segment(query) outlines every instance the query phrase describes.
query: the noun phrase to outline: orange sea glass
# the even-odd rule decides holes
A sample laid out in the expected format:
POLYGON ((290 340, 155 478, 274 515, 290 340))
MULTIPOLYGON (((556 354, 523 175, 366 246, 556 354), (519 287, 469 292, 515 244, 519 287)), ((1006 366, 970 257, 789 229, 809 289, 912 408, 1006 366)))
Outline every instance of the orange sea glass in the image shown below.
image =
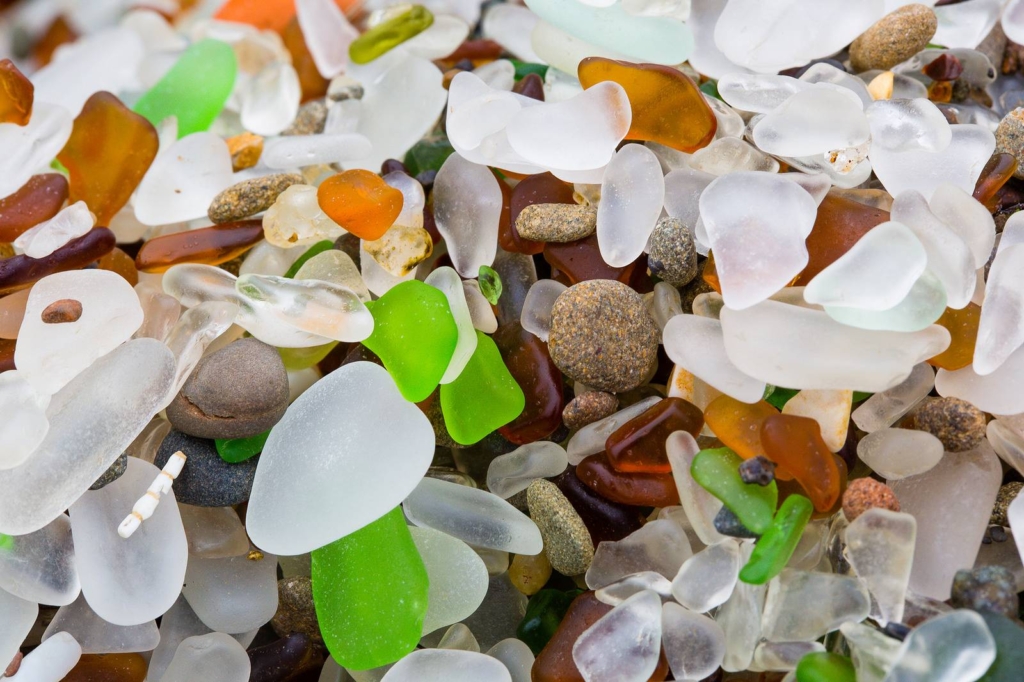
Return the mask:
POLYGON ((197 263, 209 265, 218 265, 233 259, 246 251, 262 239, 264 234, 261 219, 255 219, 222 224, 160 236, 144 242, 135 259, 135 266, 142 272, 162 272, 179 263, 197 263))
POLYGON ((599 453, 585 458, 576 468, 577 475, 582 482, 600 495, 614 502, 629 505, 652 507, 662 507, 680 504, 680 498, 672 474, 628 473, 616 471, 612 466, 605 453, 599 453))
POLYGON ((159 143, 157 132, 151 123, 125 106, 116 96, 107 92, 97 92, 88 99, 74 122, 71 136, 57 158, 69 170, 70 202, 84 201, 97 218, 97 224, 106 226, 117 212, 125 205, 157 154, 159 143))
POLYGON ((991 212, 997 209, 997 193, 1013 175, 1017 168, 1018 162, 1012 154, 1006 153, 996 153, 988 161, 980 174, 973 193, 973 197, 984 205, 991 212))
POLYGON ((598 57, 587 57, 578 66, 578 78, 585 89, 604 81, 614 81, 624 88, 632 108, 632 120, 626 139, 653 141, 686 152, 692 152, 706 146, 713 140, 717 127, 717 119, 701 92, 691 79, 677 69, 662 65, 629 63, 598 57))
POLYGON ((499 244, 504 250, 532 255, 541 253, 545 247, 545 243, 522 238, 514 226, 521 211, 530 205, 545 203, 575 204, 573 186, 557 178, 548 172, 529 176, 521 181, 512 189, 510 222, 509 230, 499 230, 499 244))
POLYGON ((765 419, 780 413, 775 407, 763 400, 753 404, 744 403, 726 395, 720 395, 708 404, 704 412, 704 418, 708 427, 722 443, 744 459, 750 459, 759 455, 765 455, 761 442, 761 428, 765 419))
POLYGON ((929 364, 946 370, 953 371, 970 365, 973 361, 981 311, 981 307, 974 303, 969 303, 965 308, 957 310, 947 308, 942 315, 935 323, 946 328, 951 334, 951 345, 940 354, 928 360, 929 364))
POLYGON ((69 190, 67 180, 61 173, 46 173, 32 176, 25 185, 12 194, 0 200, 0 242, 12 242, 21 234, 36 225, 55 216, 68 197, 69 190))
MULTIPOLYGON (((280 33, 285 29, 289 22, 295 15, 295 0, 227 0, 214 15, 214 19, 224 21, 249 24, 261 29, 267 29, 280 33)), ((359 0, 335 0, 336 4, 344 11, 359 5, 359 0)))
POLYGON ((878 224, 889 220, 889 213, 884 210, 865 205, 847 198, 828 194, 819 205, 816 220, 806 241, 809 257, 808 264, 793 283, 797 286, 804 286, 815 276, 825 268, 847 252, 861 237, 878 224))
POLYGON ((386 184, 380 176, 367 170, 353 169, 334 175, 323 182, 318 189, 318 204, 326 215, 339 225, 360 238, 369 241, 379 239, 396 220, 403 208, 403 196, 401 191, 386 184))
POLYGON ((115 247, 112 251, 100 258, 97 264, 98 269, 107 270, 119 275, 123 278, 133 287, 138 283, 138 271, 132 258, 119 248, 115 247))
POLYGON ((721 294, 722 290, 720 280, 718 276, 713 252, 709 252, 701 274, 702 279, 716 292, 721 294))
POLYGON ((622 425, 606 439, 605 451, 609 462, 617 471, 631 473, 672 474, 666 450, 666 441, 670 434, 676 431, 687 431, 696 438, 704 426, 704 418, 699 408, 684 399, 672 397, 660 401, 641 414, 622 425))
POLYGON ((9 59, 2 59, 0 63, 0 123, 14 123, 20 126, 26 125, 30 119, 34 97, 34 86, 9 59))
POLYGON ((83 655, 73 669, 63 678, 62 682, 144 682, 147 673, 148 665, 145 658, 137 653, 122 653, 120 654, 93 654, 83 655))
POLYGON ((761 439, 765 457, 786 468, 800 484, 818 511, 825 511, 834 506, 841 492, 841 477, 833 455, 822 438, 820 427, 815 419, 777 413, 764 419, 761 429, 761 439))

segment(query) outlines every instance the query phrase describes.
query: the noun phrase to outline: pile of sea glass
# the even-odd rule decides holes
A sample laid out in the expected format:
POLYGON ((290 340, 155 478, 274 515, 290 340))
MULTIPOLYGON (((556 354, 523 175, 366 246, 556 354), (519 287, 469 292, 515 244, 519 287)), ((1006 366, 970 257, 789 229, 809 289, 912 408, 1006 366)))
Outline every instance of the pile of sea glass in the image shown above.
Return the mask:
POLYGON ((977 682, 1024 680, 1024 562, 1013 535, 1024 527, 1024 212, 1024 0, 424 0, 0 0, 0 401, 0 677, 18 682, 977 682))

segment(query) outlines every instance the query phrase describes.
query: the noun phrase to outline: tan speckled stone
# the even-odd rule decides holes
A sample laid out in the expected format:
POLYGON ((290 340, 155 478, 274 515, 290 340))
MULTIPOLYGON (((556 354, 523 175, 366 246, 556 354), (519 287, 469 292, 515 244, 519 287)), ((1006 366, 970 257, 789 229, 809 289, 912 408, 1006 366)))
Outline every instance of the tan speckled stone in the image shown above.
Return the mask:
POLYGON ((516 230, 522 238, 543 242, 571 242, 588 237, 596 232, 597 212, 594 206, 567 204, 535 204, 525 207, 519 214, 516 221, 516 230))
POLYGON ((883 17, 864 32, 850 45, 850 59, 852 67, 857 73, 874 69, 886 70, 908 59, 924 48, 935 34, 937 27, 937 19, 933 9, 921 4, 910 4, 899 8, 883 17))
POLYGON ((208 218, 215 223, 224 223, 240 220, 267 210, 272 206, 280 194, 292 185, 304 183, 301 175, 289 173, 281 173, 245 180, 225 189, 213 199, 208 210, 208 218))
POLYGON ((554 570, 568 576, 578 575, 586 572, 592 562, 594 554, 594 545, 586 526, 570 502, 555 484, 543 479, 536 479, 527 489, 527 499, 531 518, 537 524, 544 542, 544 550, 554 570))
POLYGON ((878 507, 896 512, 900 511, 899 502, 891 488, 885 484, 871 478, 859 478, 850 482, 842 498, 842 509, 848 521, 852 522, 863 513, 869 509, 878 507))
POLYGON ((569 429, 578 429, 611 415, 619 409, 619 401, 617 397, 609 393, 598 391, 590 391, 577 396, 567 404, 563 411, 563 422, 569 429))
POLYGON ((1014 156, 1018 162, 1018 167, 1013 176, 1024 180, 1024 108, 1016 108, 1008 113, 999 124, 995 133, 996 139, 995 153, 1008 153, 1014 156))

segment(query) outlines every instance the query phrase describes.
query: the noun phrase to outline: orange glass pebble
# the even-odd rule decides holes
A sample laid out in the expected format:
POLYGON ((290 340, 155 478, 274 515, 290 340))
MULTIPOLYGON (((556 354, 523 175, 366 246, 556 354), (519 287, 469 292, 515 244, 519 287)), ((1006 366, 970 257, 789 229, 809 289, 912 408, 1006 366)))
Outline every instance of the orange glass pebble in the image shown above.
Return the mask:
POLYGON ((38 67, 43 67, 51 61, 56 50, 59 46, 76 41, 78 36, 63 15, 58 15, 48 27, 32 48, 32 55, 38 67))
MULTIPOLYGON (((223 21, 249 24, 261 29, 267 29, 280 33, 285 29, 289 22, 295 15, 295 0, 228 0, 218 10, 212 18, 223 21)), ((357 4, 357 0, 335 0, 337 5, 344 11, 357 4)))
POLYGON ((148 665, 145 658, 136 652, 125 654, 99 654, 83 655, 73 669, 63 678, 62 682, 143 682, 146 676, 148 665))
POLYGON ((0 242, 12 242, 20 235, 32 227, 55 216, 68 197, 69 190, 67 179, 60 173, 46 173, 32 176, 25 185, 12 194, 0 200, 0 242))
POLYGON ((841 492, 841 477, 833 455, 822 438, 819 424, 814 419, 783 414, 777 414, 765 418, 761 428, 761 440, 766 458, 786 468, 800 484, 818 511, 825 511, 834 506, 841 492))
POLYGON ((87 100, 80 114, 76 117, 70 138, 57 159, 68 169, 70 180, 70 202, 84 201, 97 218, 97 225, 106 226, 117 212, 126 204, 155 157, 159 147, 158 135, 152 124, 144 118, 128 109, 116 96, 107 92, 97 92, 87 100))
POLYGON ((972 196, 987 207, 991 212, 997 209, 997 193, 1013 175, 1017 169, 1018 163, 1015 157, 1008 153, 996 153, 987 162, 980 175, 972 196))
POLYGON ((622 425, 606 439, 605 450, 609 463, 620 472, 660 474, 672 474, 666 450, 666 441, 670 434, 676 431, 687 431, 696 438, 704 426, 704 418, 699 408, 687 401, 680 398, 671 397, 660 401, 644 412, 622 425))
POLYGON ((249 249, 263 238, 262 220, 255 219, 228 223, 156 237, 145 242, 136 256, 135 264, 139 271, 156 273, 162 272, 179 263, 193 263, 216 265, 230 261, 249 249))
POLYGON ((929 364, 946 370, 953 371, 970 365, 973 361, 981 311, 981 307, 974 303, 969 303, 965 308, 957 310, 947 308, 943 314, 935 323, 946 328, 950 332, 951 338, 950 346, 942 353, 928 360, 929 364))
POLYGON ((601 82, 610 81, 616 82, 624 88, 632 108, 632 121, 627 135, 628 139, 653 141, 686 152, 692 152, 706 146, 713 140, 717 127, 717 119, 695 83, 679 70, 666 66, 651 64, 637 64, 596 57, 583 59, 578 68, 578 78, 585 89, 601 82))
POLYGON ((133 287, 138 283, 138 272, 134 260, 127 254, 119 248, 115 247, 111 252, 100 258, 97 265, 99 269, 107 270, 119 275, 123 278, 133 287))
POLYGON ((816 220, 806 241, 809 257, 808 264, 795 281, 795 286, 804 286, 825 268, 847 252, 861 237, 878 224, 889 220, 889 213, 884 210, 865 205, 847 198, 828 194, 819 205, 816 220))
POLYGON ((725 395, 721 395, 710 402, 704 412, 704 418, 708 426, 722 443, 744 459, 750 459, 764 453, 761 441, 761 428, 765 419, 780 413, 775 407, 763 400, 753 404, 747 404, 725 395))
POLYGON ((245 132, 226 139, 226 141, 232 160, 233 169, 235 172, 255 166, 258 162, 264 148, 264 138, 249 132, 245 132))
POLYGON ((294 16, 283 30, 282 37, 285 46, 292 58, 292 64, 299 78, 302 102, 325 96, 330 82, 320 74, 318 70, 306 43, 297 20, 294 16))
POLYGON ((18 69, 10 59, 3 59, 0 63, 0 123, 14 123, 20 126, 26 125, 30 119, 34 97, 34 86, 18 69))
POLYGON ((653 507, 671 506, 680 504, 680 498, 672 474, 628 473, 616 471, 612 466, 605 453, 599 453, 585 458, 576 468, 577 475, 582 482, 600 495, 611 501, 629 505, 653 507))
POLYGON ((362 239, 369 241, 378 240, 396 220, 403 207, 403 196, 401 191, 386 184, 380 176, 367 170, 355 169, 340 173, 329 178, 320 185, 317 195, 320 208, 337 224, 362 239))

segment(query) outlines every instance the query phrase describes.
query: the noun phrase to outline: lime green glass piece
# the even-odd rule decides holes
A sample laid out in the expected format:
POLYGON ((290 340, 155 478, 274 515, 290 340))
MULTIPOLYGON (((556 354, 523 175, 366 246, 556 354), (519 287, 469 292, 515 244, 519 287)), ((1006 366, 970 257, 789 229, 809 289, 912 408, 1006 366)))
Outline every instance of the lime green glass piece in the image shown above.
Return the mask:
POLYGON ((449 433, 455 442, 464 445, 471 445, 478 442, 493 431, 517 418, 525 407, 525 397, 523 391, 509 372, 494 341, 480 331, 476 331, 478 341, 476 350, 459 376, 451 383, 441 385, 440 397, 443 416, 449 433))
POLYGON ((0 534, 0 550, 7 550, 13 548, 14 544, 14 540, 13 536, 6 535, 4 534, 0 534))
POLYGON ((499 274, 492 268, 483 264, 479 269, 478 278, 478 282, 481 292, 488 302, 496 306, 503 290, 502 282, 499 274))
POLYGON ((380 358, 406 399, 413 402, 425 401, 438 385, 454 353, 458 332, 447 298, 440 290, 417 280, 412 280, 398 284, 389 290, 379 300, 365 303, 373 316, 375 324, 373 333, 362 343, 380 358))
POLYGON ((786 498, 776 514, 772 524, 757 542, 747 563, 741 570, 739 576, 740 580, 749 584, 764 584, 780 573, 791 557, 813 512, 813 506, 809 499, 800 495, 793 494, 786 498))
POLYGON ((353 41, 348 48, 351 61, 357 64, 365 64, 370 62, 430 27, 434 20, 433 14, 422 5, 414 5, 411 9, 370 29, 353 41))
POLYGON ((450 155, 455 151, 447 137, 441 135, 421 140, 414 144, 405 155, 403 162, 411 175, 416 176, 425 171, 438 171, 450 155))
POLYGON ((856 678, 854 666, 848 657, 833 653, 825 652, 813 652, 801 657, 796 669, 796 676, 797 682, 856 682, 856 678))
POLYGON ((327 356, 338 344, 337 341, 322 345, 302 348, 277 348, 287 371, 296 371, 308 368, 317 364, 327 356))
POLYGON ((284 275, 285 278, 294 278, 303 265, 309 260, 315 256, 333 248, 335 243, 330 240, 323 240, 313 244, 294 262, 284 275))
POLYGON ((691 466, 691 475, 705 489, 724 503, 737 517, 744 526, 756 534, 762 534, 771 526, 778 499, 778 490, 774 480, 767 486, 744 483, 739 472, 739 467, 743 460, 729 448, 701 450, 695 457, 691 466))
POLYGON ((249 459, 261 452, 270 434, 270 430, 247 438, 227 439, 215 439, 216 449, 223 460, 230 463, 239 463, 249 459))
POLYGON ((419 641, 428 602, 428 574, 409 531, 401 507, 396 507, 384 516, 359 530, 312 552, 311 575, 314 602, 319 626, 328 650, 337 663, 348 669, 364 670, 390 664, 415 649, 419 641))
POLYGON ((179 138, 197 132, 206 131, 221 112, 233 89, 237 71, 237 62, 234 51, 227 43, 212 39, 204 39, 190 46, 167 73, 138 100, 133 110, 157 126, 166 118, 173 115, 177 118, 179 138))

